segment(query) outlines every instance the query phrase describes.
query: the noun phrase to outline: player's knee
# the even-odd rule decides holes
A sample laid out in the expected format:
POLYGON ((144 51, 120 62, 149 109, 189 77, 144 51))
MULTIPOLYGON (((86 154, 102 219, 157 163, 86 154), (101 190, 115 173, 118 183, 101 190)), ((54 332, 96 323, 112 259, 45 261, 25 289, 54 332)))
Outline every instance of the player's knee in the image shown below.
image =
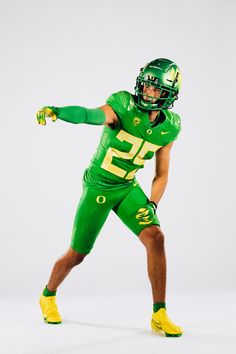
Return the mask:
POLYGON ((145 229, 140 233, 139 238, 146 248, 154 248, 158 250, 163 250, 164 248, 164 235, 160 228, 158 227, 151 227, 145 229))
POLYGON ((160 250, 164 249, 164 235, 161 230, 158 230, 154 235, 155 240, 154 243, 155 241, 155 245, 158 249, 162 249, 160 250))
POLYGON ((67 253, 68 263, 73 267, 78 265, 83 261, 87 254, 83 254, 76 251, 71 248, 70 248, 67 253))

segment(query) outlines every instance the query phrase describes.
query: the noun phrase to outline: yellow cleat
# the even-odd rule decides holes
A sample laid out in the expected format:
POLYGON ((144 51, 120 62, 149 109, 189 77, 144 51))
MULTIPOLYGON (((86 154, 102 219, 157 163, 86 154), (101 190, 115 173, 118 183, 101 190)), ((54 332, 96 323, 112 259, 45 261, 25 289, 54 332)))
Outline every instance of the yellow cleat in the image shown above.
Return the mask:
POLYGON ((62 319, 58 311, 58 309, 56 303, 56 296, 47 296, 41 295, 39 302, 40 306, 41 306, 42 312, 44 319, 45 322, 51 324, 60 324, 62 321, 62 319))
POLYGON ((160 308, 157 312, 152 314, 151 327, 153 332, 157 333, 164 332, 167 338, 168 337, 178 337, 182 335, 183 331, 181 327, 175 325, 169 318, 164 308, 160 308))

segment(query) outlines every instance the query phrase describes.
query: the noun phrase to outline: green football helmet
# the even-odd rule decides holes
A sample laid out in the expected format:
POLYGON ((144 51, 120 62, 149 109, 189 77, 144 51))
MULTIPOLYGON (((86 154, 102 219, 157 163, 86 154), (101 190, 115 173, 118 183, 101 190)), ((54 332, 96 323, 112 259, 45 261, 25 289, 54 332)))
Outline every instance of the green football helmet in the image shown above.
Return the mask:
POLYGON ((139 76, 137 77, 135 89, 135 94, 137 98, 137 104, 141 109, 149 111, 154 110, 160 110, 172 108, 175 100, 177 99, 181 84, 181 76, 180 71, 178 67, 175 63, 168 59, 158 58, 146 64, 144 68, 141 68, 139 76), (149 96, 152 100, 145 100, 144 96, 147 97, 143 92, 144 85, 151 86, 155 88, 160 90, 160 97, 153 102, 153 98, 149 96))

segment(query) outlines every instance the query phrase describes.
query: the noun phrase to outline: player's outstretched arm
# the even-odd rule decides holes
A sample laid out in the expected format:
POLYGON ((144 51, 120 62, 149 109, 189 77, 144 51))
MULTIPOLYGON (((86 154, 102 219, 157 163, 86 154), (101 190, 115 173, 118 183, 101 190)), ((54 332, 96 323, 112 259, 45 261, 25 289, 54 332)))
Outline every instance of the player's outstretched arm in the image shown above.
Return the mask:
POLYGON ((54 122, 58 119, 71 123, 78 124, 84 123, 94 125, 108 125, 113 124, 117 121, 117 117, 115 113, 111 107, 105 104, 103 107, 91 109, 79 106, 70 106, 62 107, 46 106, 39 110, 36 114, 37 119, 38 123, 42 125, 46 125, 46 118, 51 118, 54 122))

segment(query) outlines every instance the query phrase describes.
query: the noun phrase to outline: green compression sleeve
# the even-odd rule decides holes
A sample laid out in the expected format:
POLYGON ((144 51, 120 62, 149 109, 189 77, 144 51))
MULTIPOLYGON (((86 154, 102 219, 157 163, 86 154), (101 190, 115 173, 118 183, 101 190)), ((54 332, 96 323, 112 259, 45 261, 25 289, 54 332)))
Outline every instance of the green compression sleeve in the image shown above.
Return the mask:
POLYGON ((91 109, 79 106, 67 106, 65 107, 50 107, 56 115, 58 119, 68 122, 76 124, 82 123, 94 125, 101 125, 105 122, 106 116, 105 118, 105 113, 100 109, 99 108, 91 109))

